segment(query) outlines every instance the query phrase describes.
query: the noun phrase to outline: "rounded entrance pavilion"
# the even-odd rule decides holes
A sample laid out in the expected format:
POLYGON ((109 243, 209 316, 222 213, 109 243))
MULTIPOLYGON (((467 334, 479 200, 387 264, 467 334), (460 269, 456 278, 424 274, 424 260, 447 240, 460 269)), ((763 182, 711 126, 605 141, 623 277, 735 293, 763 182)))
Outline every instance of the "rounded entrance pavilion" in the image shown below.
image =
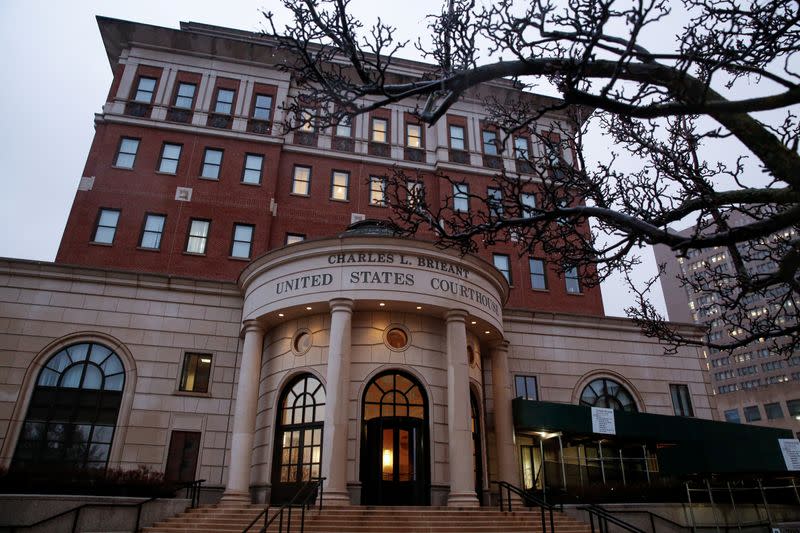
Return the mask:
POLYGON ((503 339, 502 310, 509 288, 501 273, 484 260, 437 249, 433 244, 394 237, 391 228, 368 222, 355 225, 339 237, 293 244, 255 259, 242 273, 244 343, 237 397, 226 499, 286 500, 308 479, 324 476, 324 501, 331 505, 365 504, 477 506, 487 484, 487 449, 497 458, 496 477, 511 480, 517 477, 508 379, 507 346, 503 339), (485 382, 491 382, 494 436, 488 443, 484 432, 485 382))

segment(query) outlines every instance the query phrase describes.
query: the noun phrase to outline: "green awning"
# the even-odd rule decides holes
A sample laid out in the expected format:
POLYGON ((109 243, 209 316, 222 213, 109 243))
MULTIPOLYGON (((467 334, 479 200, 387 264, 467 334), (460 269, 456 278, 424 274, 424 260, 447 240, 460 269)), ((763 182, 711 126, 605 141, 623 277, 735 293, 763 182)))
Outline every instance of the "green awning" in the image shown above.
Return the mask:
POLYGON ((618 411, 614 412, 616 435, 593 434, 591 408, 585 406, 526 400, 518 397, 512 401, 515 430, 522 433, 545 432, 560 432, 566 436, 584 436, 628 442, 641 442, 656 451, 662 472, 674 474, 707 473, 778 473, 787 471, 777 439, 794 437, 790 430, 763 427, 685 417, 618 411))

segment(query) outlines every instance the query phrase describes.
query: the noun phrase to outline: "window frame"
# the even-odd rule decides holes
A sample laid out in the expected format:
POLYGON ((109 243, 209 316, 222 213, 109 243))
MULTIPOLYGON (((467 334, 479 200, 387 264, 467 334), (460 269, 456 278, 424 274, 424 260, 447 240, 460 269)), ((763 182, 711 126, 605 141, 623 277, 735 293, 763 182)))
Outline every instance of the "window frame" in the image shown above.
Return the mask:
POLYGON ((498 187, 487 187, 487 202, 489 209, 489 217, 498 217, 502 216, 504 212, 503 205, 503 190, 498 187))
POLYGON ((771 402, 763 404, 764 410, 767 420, 781 420, 785 418, 785 416, 782 408, 780 402, 771 402), (776 414, 773 410, 777 409, 777 414, 780 416, 772 416, 776 414))
POLYGON ((536 197, 535 193, 521 193, 519 199, 522 210, 522 214, 527 217, 531 216, 536 208, 537 204, 536 197), (533 201, 531 202, 525 201, 529 199, 533 201))
POLYGON ((419 150, 424 149, 423 138, 423 129, 422 125, 417 123, 407 122, 406 125, 406 133, 405 146, 408 148, 415 149, 419 150), (411 128, 417 128, 419 132, 419 136, 411 136, 411 128), (415 146, 410 143, 410 139, 418 139, 419 144, 415 146))
POLYGON ((255 225, 246 223, 234 222, 232 229, 231 246, 229 253, 229 257, 237 259, 250 259, 252 256, 252 250, 255 234, 255 225), (237 240, 237 230, 240 228, 249 228, 250 232, 250 241, 237 240), (233 254, 237 244, 247 243, 247 256, 233 254))
POLYGON ((536 375, 522 374, 514 374, 514 398, 522 398, 528 400, 538 401, 538 378, 536 375), (518 387, 520 378, 521 380, 522 378, 525 390, 525 394, 521 395, 518 387), (530 382, 529 380, 533 380, 533 398, 528 393, 530 392, 528 386, 530 382))
POLYGON ((219 86, 215 89, 215 94, 213 110, 209 112, 217 115, 231 116, 233 115, 236 99, 236 91, 237 90, 225 87, 219 86), (223 92, 229 92, 232 94, 230 102, 221 102, 220 99, 220 94, 223 92), (221 103, 231 106, 227 112, 220 111, 218 108, 221 103))
POLYGON ((201 160, 200 178, 215 181, 219 181, 221 173, 222 164, 224 157, 224 149, 211 147, 205 147, 202 162, 201 160), (207 160, 210 151, 219 153, 220 155, 218 164, 210 163, 207 160), (217 171, 215 177, 205 175, 205 166, 216 167, 217 171))
POLYGON ((253 94, 253 102, 250 117, 251 119, 271 123, 273 114, 272 111, 274 103, 274 96, 272 95, 261 92, 253 94), (258 106, 258 101, 259 97, 265 98, 269 98, 269 107, 258 106), (267 118, 257 116, 257 111, 267 109, 267 118))
POLYGON ((354 131, 353 126, 353 117, 349 115, 343 115, 333 128, 334 137, 345 139, 352 139, 354 131), (339 130, 343 127, 347 127, 347 134, 345 135, 339 130))
POLYGON ((176 109, 187 110, 193 110, 195 105, 197 92, 197 88, 198 84, 196 83, 181 81, 179 81, 176 87, 172 107, 176 109), (182 86, 191 86, 193 89, 191 98, 191 102, 189 106, 182 106, 178 104, 180 98, 188 98, 180 93, 182 86))
POLYGON ((529 257, 529 265, 531 288, 537 291, 548 291, 549 289, 546 272, 547 268, 545 260, 537 257, 529 257), (533 266, 535 262, 541 264, 542 271, 541 273, 535 272, 533 266), (533 280, 541 278, 542 287, 537 287, 533 280))
POLYGON ((98 210, 91 242, 93 244, 104 245, 113 246, 121 215, 121 209, 117 208, 108 208, 101 207, 98 210), (98 234, 98 230, 101 228, 113 228, 110 241, 101 241, 97 240, 98 234), (116 213, 117 216, 115 221, 114 226, 101 225, 102 218, 104 213, 116 213))
POLYGON ((178 383, 177 392, 202 395, 210 394, 211 390, 214 359, 214 355, 210 353, 192 352, 184 352, 184 355, 179 376, 178 383), (195 387, 197 379, 197 371, 200 364, 204 358, 209 358, 208 363, 203 363, 208 366, 207 371, 207 376, 205 376, 205 390, 199 390, 195 387), (190 364, 192 358, 196 358, 196 363, 194 366, 194 374, 192 377, 192 388, 187 388, 187 382, 189 377, 188 373, 191 369, 190 364))
POLYGON ((349 202, 350 182, 350 172, 348 171, 334 169, 331 171, 329 199, 333 201, 345 202, 349 202), (337 187, 344 187, 344 198, 337 198, 334 193, 337 187), (338 174, 339 177, 344 176, 345 180, 345 185, 338 185, 334 182, 338 174))
POLYGON ((466 213, 469 212, 469 184, 465 181, 460 183, 453 183, 453 212, 462 212, 466 213), (463 202, 464 204, 463 208, 459 208, 459 202, 463 202))
POLYGON ((244 153, 242 174, 240 181, 241 184, 250 185, 261 185, 263 177, 263 172, 265 157, 263 154, 249 153, 244 153), (257 181, 251 181, 247 179, 248 172, 254 172, 255 168, 249 168, 248 165, 250 158, 258 158, 260 162, 258 169, 258 177, 257 181))
POLYGON ((567 294, 582 294, 582 287, 580 281, 579 273, 577 267, 572 267, 564 269, 565 290, 567 294), (572 281, 576 284, 577 290, 572 290, 570 287, 570 281, 572 281))
POLYGON ((370 142, 382 144, 390 144, 390 133, 389 135, 390 122, 388 118, 374 116, 370 118, 370 142), (383 122, 385 128, 382 132, 375 127, 378 122, 383 122), (383 133, 384 139, 379 141, 376 137, 376 133, 383 133))
POLYGON ((481 129, 481 136, 482 150, 484 155, 495 157, 500 157, 502 153, 499 143, 498 137, 496 131, 492 129, 481 129), (487 141, 487 134, 493 136, 493 139, 487 141), (492 146, 493 153, 487 150, 487 146, 492 146))
POLYGON ((293 167, 291 187, 290 194, 295 196, 310 197, 311 189, 312 167, 304 165, 294 165, 293 167), (299 169, 307 170, 307 180, 298 180, 298 177, 297 173, 299 169), (305 182, 306 192, 304 193, 300 192, 296 192, 296 184, 305 182))
POLYGON ((761 416, 760 410, 756 404, 751 406, 744 406, 743 409, 744 417, 746 422, 755 422, 763 420, 761 416), (755 416, 752 415, 755 414, 755 416))
POLYGON ((208 248, 208 243, 210 235, 211 220, 203 218, 190 218, 187 226, 186 241, 184 248, 184 253, 192 255, 206 255, 208 248), (205 236, 192 235, 192 228, 195 222, 203 222, 207 223, 205 236), (192 238, 197 239, 203 239, 203 247, 201 252, 192 251, 188 248, 192 238))
POLYGON ((167 215, 167 214, 147 212, 145 213, 139 240, 138 248, 144 250, 159 251, 161 242, 165 228, 167 215), (157 232, 147 229, 147 225, 150 217, 161 217, 161 230, 157 232), (144 240, 147 233, 158 235, 157 240, 157 245, 153 247, 151 246, 145 246, 144 240))
POLYGON ((510 254, 492 253, 492 263, 495 268, 504 276, 510 286, 513 286, 512 267, 511 269, 510 254), (505 258, 506 264, 507 269, 505 270, 499 267, 497 263, 497 259, 505 258))
POLYGON ((180 161, 182 153, 182 149, 183 145, 178 143, 168 142, 164 141, 162 145, 158 163, 157 172, 162 174, 177 175, 180 167, 180 161), (178 151, 177 158, 166 158, 165 154, 168 147, 177 147, 178 151), (163 170, 165 162, 174 162, 174 171, 163 170))
POLYGON ((516 160, 529 161, 531 156, 531 147, 530 138, 526 136, 518 135, 514 135, 514 157, 516 160), (523 147, 520 146, 520 141, 526 145, 523 147), (525 154, 521 154, 522 151, 525 154))
POLYGON ((741 418, 738 407, 732 409, 724 410, 723 415, 725 419, 725 422, 730 423, 736 423, 741 424, 741 418))
POLYGON ((120 138, 114 160, 113 167, 118 169, 133 170, 140 145, 141 145, 141 138, 127 137, 124 136, 120 138), (136 147, 134 152, 122 152, 124 141, 136 141, 136 147), (131 162, 130 166, 124 166, 119 164, 120 155, 132 156, 131 162))
POLYGON ((387 207, 386 196, 386 188, 388 180, 385 176, 380 176, 370 175, 369 201, 369 205, 375 207, 387 207), (376 190, 373 185, 377 182, 381 184, 380 193, 380 201, 378 202, 373 201, 375 197, 376 190))
MULTIPOLYGON (((158 84, 158 78, 146 75, 139 75, 137 78, 136 86, 135 86, 131 100, 133 102, 150 105, 152 104, 157 90, 158 84), (153 81, 153 87, 151 92, 150 90, 150 96, 149 100, 139 100, 138 97, 140 91, 142 91, 141 86, 142 80, 149 80, 153 81)), ((143 91, 146 93, 149 91, 143 91)))
POLYGON ((467 151, 466 127, 456 124, 448 124, 448 135, 449 147, 451 150, 462 151, 467 151), (453 134, 455 128, 461 130, 461 137, 455 137, 453 134), (454 138, 460 141, 462 145, 460 148, 454 146, 454 138))
POLYGON ((670 395, 673 407, 674 414, 677 416, 694 417, 693 404, 692 406, 691 395, 689 391, 688 384, 677 384, 671 383, 669 385, 670 395))

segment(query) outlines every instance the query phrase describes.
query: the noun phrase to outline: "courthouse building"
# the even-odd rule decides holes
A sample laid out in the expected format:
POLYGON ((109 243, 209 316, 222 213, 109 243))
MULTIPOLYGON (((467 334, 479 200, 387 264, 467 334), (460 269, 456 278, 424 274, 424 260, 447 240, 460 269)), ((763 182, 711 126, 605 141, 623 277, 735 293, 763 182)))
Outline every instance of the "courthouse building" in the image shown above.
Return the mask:
MULTIPOLYGON (((421 126, 411 114, 415 102, 392 105, 333 128, 316 128, 313 116, 295 133, 282 133, 283 105, 295 91, 290 75, 277 67, 284 58, 268 37, 190 22, 171 29, 99 17, 100 32, 114 76, 109 95, 95 119, 96 133, 55 262, 0 261, 0 466, 15 469, 37 464, 95 468, 151 468, 174 480, 202 479, 223 498, 282 501, 309 479, 325 475, 325 500, 334 504, 418 504, 470 506, 488 502, 493 480, 539 490, 633 483, 697 473, 787 472, 779 443, 792 433, 772 428, 750 428, 716 421, 714 398, 700 351, 686 347, 668 356, 657 341, 644 337, 629 320, 605 316, 599 288, 585 286, 575 270, 561 277, 544 253, 521 256, 510 242, 465 257, 418 238, 399 238, 386 220, 385 177, 394 164, 423 179, 430 204, 453 194, 450 182, 435 177, 438 170, 461 179, 471 193, 494 195, 491 178, 501 166, 530 180, 513 156, 520 150, 543 158, 543 148, 523 134, 501 149, 475 93, 458 102, 432 129, 421 126)), ((510 82, 496 81, 481 87, 482 94, 544 98, 518 92, 510 82)), ((401 60, 393 67, 405 76, 420 76, 429 66, 401 60)), ((555 111, 535 126, 541 133, 555 130, 566 118, 555 111)), ((478 208, 456 194, 460 209, 478 208)))

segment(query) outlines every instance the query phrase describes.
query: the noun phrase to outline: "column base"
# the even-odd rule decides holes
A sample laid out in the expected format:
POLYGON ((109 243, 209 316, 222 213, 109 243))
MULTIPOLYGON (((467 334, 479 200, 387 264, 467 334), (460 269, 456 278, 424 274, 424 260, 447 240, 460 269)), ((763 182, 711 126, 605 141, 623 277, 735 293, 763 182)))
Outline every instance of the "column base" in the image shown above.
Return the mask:
POLYGON ((480 504, 474 491, 460 492, 453 492, 451 491, 448 496, 447 505, 449 507, 479 507, 480 504))
POLYGON ((246 504, 248 505, 252 503, 250 492, 228 491, 224 492, 219 504, 221 506, 234 506, 239 505, 246 504))
POLYGON ((323 493, 322 507, 335 507, 352 506, 349 493, 346 491, 341 492, 339 491, 329 491, 326 489, 323 493))

